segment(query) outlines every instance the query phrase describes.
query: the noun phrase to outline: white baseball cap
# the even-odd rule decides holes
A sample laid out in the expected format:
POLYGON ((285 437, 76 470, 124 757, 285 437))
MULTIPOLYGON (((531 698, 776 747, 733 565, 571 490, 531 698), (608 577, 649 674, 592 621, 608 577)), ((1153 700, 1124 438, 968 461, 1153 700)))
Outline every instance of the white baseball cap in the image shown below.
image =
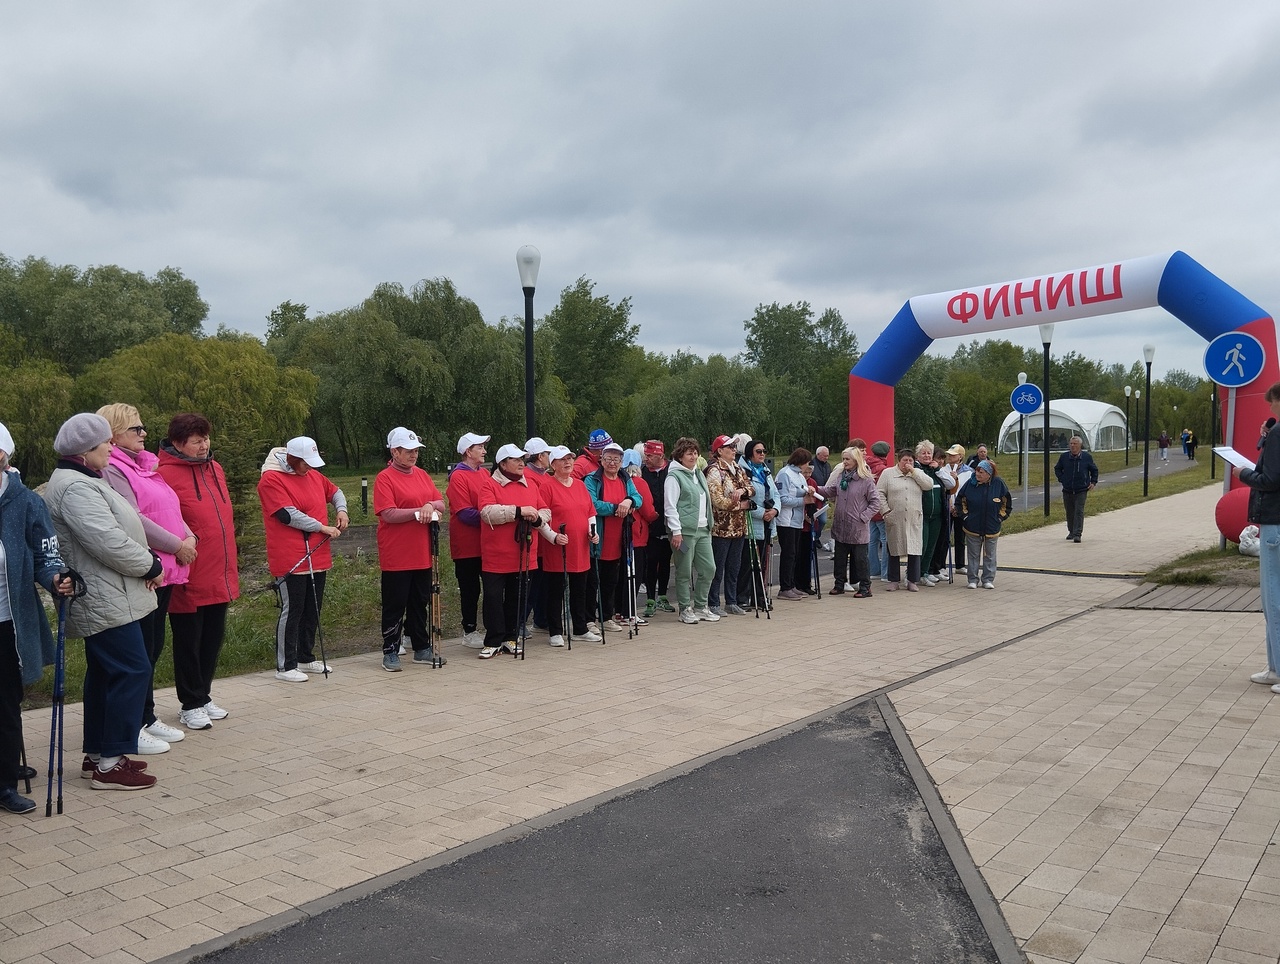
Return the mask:
POLYGON ((543 438, 535 436, 527 440, 524 447, 524 454, 531 456, 535 456, 552 451, 551 447, 543 438))
POLYGON ((615 451, 621 454, 624 452, 623 446, 615 442, 610 442, 603 447, 602 452, 615 451))
POLYGON ((566 446, 558 445, 550 449, 549 453, 551 461, 556 461, 569 455, 573 454, 572 449, 566 446))
POLYGON ((12 436, 6 426, 0 423, 0 451, 6 455, 12 457, 14 448, 14 441, 12 436))
POLYGON ((506 443, 498 451, 495 458, 495 463, 500 463, 509 458, 522 458, 524 454, 523 450, 519 446, 512 443, 506 443))
POLYGON ((490 440, 490 436, 486 435, 480 435, 473 433, 466 433, 458 439, 457 448, 458 454, 464 454, 471 447, 477 444, 486 443, 490 440))
POLYGON ((311 437, 301 436, 289 440, 286 447, 287 454, 302 459, 310 466, 314 468, 324 467, 325 461, 319 456, 317 444, 311 437))
POLYGON ((422 447, 422 443, 416 433, 404 427, 396 427, 389 434, 387 438, 387 445, 389 449, 401 448, 406 449, 416 449, 422 447))

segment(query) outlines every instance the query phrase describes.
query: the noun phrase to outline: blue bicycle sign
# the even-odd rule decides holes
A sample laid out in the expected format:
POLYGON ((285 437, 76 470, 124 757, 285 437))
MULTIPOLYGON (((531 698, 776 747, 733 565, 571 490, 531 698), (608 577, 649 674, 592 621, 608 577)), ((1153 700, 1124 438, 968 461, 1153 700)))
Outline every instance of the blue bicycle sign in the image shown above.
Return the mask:
POLYGON ((1029 415, 1039 410, 1043 403, 1043 393, 1039 387, 1030 383, 1020 385, 1011 392, 1010 403, 1014 411, 1022 415, 1029 415))

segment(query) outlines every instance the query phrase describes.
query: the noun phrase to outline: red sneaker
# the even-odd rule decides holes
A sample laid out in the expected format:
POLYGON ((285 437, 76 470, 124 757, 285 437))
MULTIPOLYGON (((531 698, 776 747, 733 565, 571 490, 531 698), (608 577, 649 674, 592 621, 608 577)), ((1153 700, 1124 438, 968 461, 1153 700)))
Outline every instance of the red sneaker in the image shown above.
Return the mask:
POLYGON ((152 788, 157 781, 156 777, 141 771, 130 765, 134 762, 125 757, 121 759, 111 770, 104 772, 95 767, 91 777, 92 789, 121 790, 138 790, 152 788))
MULTIPOLYGON (((87 754, 82 761, 81 777, 89 780, 96 769, 96 764, 87 754)), ((146 761, 137 760, 124 757, 123 762, 140 773, 146 771, 148 765, 146 761)))

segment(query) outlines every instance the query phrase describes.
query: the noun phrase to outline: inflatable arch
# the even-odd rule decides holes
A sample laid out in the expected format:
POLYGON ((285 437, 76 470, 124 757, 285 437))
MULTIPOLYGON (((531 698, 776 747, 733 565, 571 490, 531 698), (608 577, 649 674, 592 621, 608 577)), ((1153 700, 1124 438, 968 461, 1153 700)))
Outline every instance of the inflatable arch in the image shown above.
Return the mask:
POLYGON ((1181 251, 1161 254, 1017 280, 913 297, 907 301, 849 374, 849 436, 894 442, 894 385, 935 339, 963 336, 1160 306, 1208 341, 1229 331, 1250 333, 1267 349, 1268 357, 1257 380, 1238 390, 1233 446, 1243 453, 1253 453, 1259 424, 1270 414, 1264 396, 1268 387, 1280 380, 1274 320, 1270 315, 1181 251))

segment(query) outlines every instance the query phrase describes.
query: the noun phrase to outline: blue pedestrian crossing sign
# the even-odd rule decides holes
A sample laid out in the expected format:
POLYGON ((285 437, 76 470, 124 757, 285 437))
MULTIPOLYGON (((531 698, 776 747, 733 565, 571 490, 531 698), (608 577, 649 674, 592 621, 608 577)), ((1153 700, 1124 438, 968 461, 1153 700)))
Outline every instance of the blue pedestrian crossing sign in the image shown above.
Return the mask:
POLYGON ((1038 411, 1043 403, 1043 393, 1039 387, 1029 382, 1018 386, 1011 392, 1010 403, 1014 411, 1022 415, 1029 415, 1038 411))
POLYGON ((1207 346, 1204 357, 1204 367, 1210 380, 1225 388, 1238 388, 1250 384, 1261 374, 1266 360, 1265 352, 1262 345, 1255 337, 1243 332, 1235 331, 1219 335, 1207 346))

